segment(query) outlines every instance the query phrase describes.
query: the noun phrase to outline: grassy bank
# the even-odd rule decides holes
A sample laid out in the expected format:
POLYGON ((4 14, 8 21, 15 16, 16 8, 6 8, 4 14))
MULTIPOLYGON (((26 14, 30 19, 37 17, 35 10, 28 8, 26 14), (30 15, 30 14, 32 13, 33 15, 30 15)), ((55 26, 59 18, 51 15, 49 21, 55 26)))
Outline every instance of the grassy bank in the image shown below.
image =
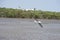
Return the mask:
POLYGON ((55 12, 47 11, 35 10, 26 10, 18 9, 6 8, 0 8, 0 17, 9 18, 31 18, 35 17, 33 18, 45 19, 60 19, 60 12, 55 12))

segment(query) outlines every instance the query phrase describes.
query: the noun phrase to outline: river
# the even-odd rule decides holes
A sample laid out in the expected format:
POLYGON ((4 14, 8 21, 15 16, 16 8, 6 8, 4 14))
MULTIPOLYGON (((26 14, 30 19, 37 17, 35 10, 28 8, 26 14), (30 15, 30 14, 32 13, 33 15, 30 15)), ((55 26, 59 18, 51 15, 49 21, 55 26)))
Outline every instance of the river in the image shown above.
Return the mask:
POLYGON ((45 19, 44 20, 42 19, 38 19, 42 22, 43 28, 42 28, 36 23, 35 23, 33 19, 26 19, 12 18, 0 18, 0 40, 60 40, 60 20, 49 20, 45 19))

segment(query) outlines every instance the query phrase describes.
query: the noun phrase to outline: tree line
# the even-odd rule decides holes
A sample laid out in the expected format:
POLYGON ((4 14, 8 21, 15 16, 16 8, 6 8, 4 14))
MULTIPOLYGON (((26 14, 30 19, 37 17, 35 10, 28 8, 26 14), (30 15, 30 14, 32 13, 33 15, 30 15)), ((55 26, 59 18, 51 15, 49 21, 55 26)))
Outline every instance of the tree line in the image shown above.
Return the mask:
POLYGON ((25 10, 19 9, 7 8, 1 8, 0 6, 0 19, 1 17, 8 18, 32 18, 45 19, 60 19, 60 12, 55 12, 47 11, 37 10, 33 9, 35 10, 25 10))

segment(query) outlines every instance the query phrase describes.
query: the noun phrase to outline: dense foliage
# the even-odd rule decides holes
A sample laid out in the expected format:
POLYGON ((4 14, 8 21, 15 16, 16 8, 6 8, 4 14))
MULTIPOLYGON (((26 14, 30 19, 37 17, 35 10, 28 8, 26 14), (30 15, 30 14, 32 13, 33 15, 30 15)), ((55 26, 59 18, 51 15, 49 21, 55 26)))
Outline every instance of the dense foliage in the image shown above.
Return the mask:
POLYGON ((47 11, 35 10, 25 10, 19 9, 7 8, 0 8, 0 17, 9 18, 33 18, 46 19, 60 19, 60 12, 53 12, 47 11))

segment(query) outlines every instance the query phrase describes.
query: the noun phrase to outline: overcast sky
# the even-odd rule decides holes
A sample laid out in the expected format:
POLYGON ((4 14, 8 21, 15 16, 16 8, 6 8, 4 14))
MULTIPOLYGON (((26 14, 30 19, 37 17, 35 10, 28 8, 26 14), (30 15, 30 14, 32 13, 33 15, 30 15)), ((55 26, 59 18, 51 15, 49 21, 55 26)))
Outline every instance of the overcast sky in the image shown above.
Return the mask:
POLYGON ((35 8, 40 10, 51 11, 60 11, 60 0, 0 0, 0 7, 1 7, 14 8, 19 8, 19 7, 23 9, 31 9, 35 8))

